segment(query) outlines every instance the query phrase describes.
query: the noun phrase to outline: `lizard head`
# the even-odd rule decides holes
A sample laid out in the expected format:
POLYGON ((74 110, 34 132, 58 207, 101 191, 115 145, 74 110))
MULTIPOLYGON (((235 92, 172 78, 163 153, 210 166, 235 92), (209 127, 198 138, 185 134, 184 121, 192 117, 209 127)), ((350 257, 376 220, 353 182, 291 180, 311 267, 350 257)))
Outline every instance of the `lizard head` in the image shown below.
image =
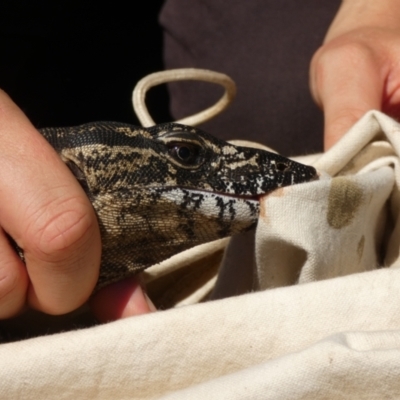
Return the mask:
POLYGON ((211 135, 198 129, 177 124, 170 123, 155 126, 149 129, 157 143, 158 154, 163 154, 165 160, 169 162, 171 174, 168 170, 166 175, 168 180, 163 183, 165 185, 207 190, 216 193, 228 195, 249 197, 264 194, 281 187, 309 181, 316 177, 316 171, 313 167, 304 165, 274 153, 264 150, 246 147, 237 146, 218 139, 211 135))
POLYGON ((118 123, 97 122, 76 127, 43 131, 84 188, 91 201, 99 219, 103 244, 103 259, 100 279, 101 285, 145 268, 193 246, 251 229, 257 224, 259 211, 258 197, 280 187, 310 181, 316 177, 315 169, 264 150, 237 146, 218 139, 196 128, 170 123, 144 128, 118 123))

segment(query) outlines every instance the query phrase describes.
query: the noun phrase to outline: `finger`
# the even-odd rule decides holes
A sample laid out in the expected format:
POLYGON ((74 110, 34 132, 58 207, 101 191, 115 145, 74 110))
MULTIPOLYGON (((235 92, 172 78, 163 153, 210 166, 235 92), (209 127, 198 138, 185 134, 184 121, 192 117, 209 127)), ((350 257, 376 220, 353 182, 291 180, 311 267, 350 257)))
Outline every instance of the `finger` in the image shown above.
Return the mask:
POLYGON ((28 285, 28 279, 25 267, 22 261, 17 254, 12 248, 8 239, 2 229, 0 229, 0 319, 3 319, 11 317, 19 313, 24 308, 26 293, 28 285))
POLYGON ((0 172, 0 224, 24 251, 30 283, 28 294, 28 304, 42 311, 53 314, 66 313, 78 307, 87 300, 97 280, 100 258, 100 235, 94 211, 84 192, 71 173, 45 139, 36 131, 25 116, 4 92, 0 92, 0 172))
POLYGON ((156 311, 154 306, 143 290, 137 277, 133 277, 110 285, 102 289, 91 298, 90 303, 91 308, 97 319, 102 322, 107 322, 136 315, 139 315, 151 312, 156 311))
POLYGON ((324 126, 324 135, 325 149, 328 149, 344 135, 358 119, 371 109, 381 109, 383 85, 385 80, 385 72, 381 69, 376 57, 368 48, 362 45, 351 43, 344 46, 333 47, 327 50, 323 48, 318 52, 313 59, 311 67, 311 90, 315 99, 323 109, 325 121, 324 126))

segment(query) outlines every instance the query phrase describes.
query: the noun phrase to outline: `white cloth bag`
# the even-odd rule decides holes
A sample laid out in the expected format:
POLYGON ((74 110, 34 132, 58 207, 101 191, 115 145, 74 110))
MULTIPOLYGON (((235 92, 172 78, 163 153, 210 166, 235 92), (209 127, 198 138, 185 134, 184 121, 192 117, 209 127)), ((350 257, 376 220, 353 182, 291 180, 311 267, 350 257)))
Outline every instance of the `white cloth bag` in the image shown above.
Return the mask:
MULTIPOLYGON (((256 234, 256 264, 243 262, 242 269, 255 274, 248 294, 197 304, 215 285, 214 265, 227 241, 220 241, 190 250, 150 269, 147 275, 150 288, 163 288, 162 281, 168 282, 170 303, 185 306, 149 315, 131 318, 92 328, 0 345, 0 398, 9 399, 250 399, 400 399, 400 295, 399 244, 400 125, 380 112, 372 111, 365 115, 338 144, 324 154, 298 158, 317 167, 321 176, 317 181, 278 190, 263 198, 259 223, 256 234), (178 279, 168 279, 178 270, 187 271, 178 279)), ((216 287, 223 292, 241 275, 236 269, 231 271, 228 262, 220 273, 216 287)))

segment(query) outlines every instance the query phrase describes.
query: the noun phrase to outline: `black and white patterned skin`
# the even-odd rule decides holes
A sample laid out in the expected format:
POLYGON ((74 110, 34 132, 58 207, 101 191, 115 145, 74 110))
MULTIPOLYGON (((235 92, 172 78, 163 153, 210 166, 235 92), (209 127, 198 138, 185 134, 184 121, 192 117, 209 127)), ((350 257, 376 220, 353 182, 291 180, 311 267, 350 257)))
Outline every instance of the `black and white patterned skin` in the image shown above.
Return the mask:
POLYGON ((173 123, 162 124, 147 128, 112 122, 97 122, 69 128, 48 128, 40 131, 56 150, 84 188, 95 209, 101 229, 103 252, 98 288, 136 273, 196 245, 249 230, 256 226, 259 212, 259 196, 281 187, 310 181, 316 178, 316 170, 312 167, 295 162, 284 157, 264 150, 236 146, 218 139, 198 129, 173 123))

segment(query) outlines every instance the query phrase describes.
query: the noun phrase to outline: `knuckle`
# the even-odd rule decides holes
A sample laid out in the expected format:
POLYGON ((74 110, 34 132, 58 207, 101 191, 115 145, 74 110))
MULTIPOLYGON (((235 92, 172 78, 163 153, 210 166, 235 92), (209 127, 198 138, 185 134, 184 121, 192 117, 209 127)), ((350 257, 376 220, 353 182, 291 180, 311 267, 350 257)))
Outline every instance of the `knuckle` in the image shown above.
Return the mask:
POLYGON ((95 224, 95 219, 93 211, 90 206, 82 199, 75 197, 63 199, 55 199, 43 209, 37 211, 29 218, 32 222, 29 224, 25 234, 25 241, 28 245, 29 250, 33 252, 40 258, 44 258, 50 261, 56 261, 64 257, 66 253, 78 250, 86 244, 89 240, 95 224))
POLYGON ((382 66, 380 57, 375 52, 373 43, 369 43, 365 37, 355 36, 350 36, 340 37, 325 44, 315 53, 311 61, 310 68, 310 86, 313 97, 317 103, 323 108, 325 108, 326 103, 334 103, 337 99, 341 98, 349 100, 356 97, 360 104, 353 109, 346 111, 346 119, 350 119, 350 113, 358 118, 370 107, 369 103, 374 96, 374 90, 379 87, 382 66), (371 80, 370 85, 366 89, 364 80, 366 77, 371 80), (365 93, 372 95, 365 96, 365 101, 363 101, 363 96, 359 96, 360 92, 365 93))
POLYGON ((374 62, 375 59, 373 49, 365 40, 356 39, 337 38, 319 48, 312 58, 311 63, 311 72, 317 76, 322 75, 328 71, 332 71, 336 73, 339 71, 349 67, 360 67, 367 63, 374 62))

